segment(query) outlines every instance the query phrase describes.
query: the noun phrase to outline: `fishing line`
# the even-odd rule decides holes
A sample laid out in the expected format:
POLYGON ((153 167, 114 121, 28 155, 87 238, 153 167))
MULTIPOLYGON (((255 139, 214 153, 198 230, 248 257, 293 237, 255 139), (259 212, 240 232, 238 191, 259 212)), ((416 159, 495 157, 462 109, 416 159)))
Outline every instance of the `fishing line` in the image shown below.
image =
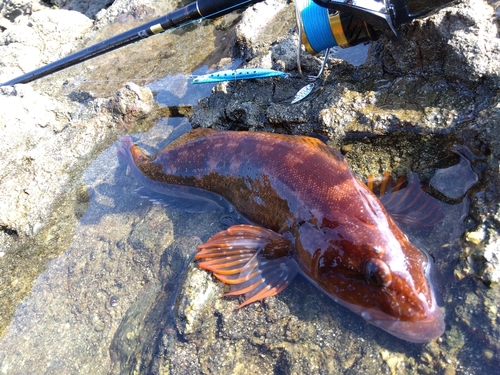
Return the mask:
POLYGON ((315 55, 324 50, 325 50, 324 57, 319 72, 315 75, 310 75, 305 78, 309 81, 315 81, 322 75, 330 52, 338 45, 344 47, 349 44, 346 40, 342 31, 342 26, 339 22, 338 17, 330 17, 328 9, 318 6, 311 0, 295 0, 296 5, 295 10, 299 36, 298 38, 297 61, 297 68, 301 76, 303 76, 301 65, 301 45, 303 44, 305 48, 310 54, 315 55))

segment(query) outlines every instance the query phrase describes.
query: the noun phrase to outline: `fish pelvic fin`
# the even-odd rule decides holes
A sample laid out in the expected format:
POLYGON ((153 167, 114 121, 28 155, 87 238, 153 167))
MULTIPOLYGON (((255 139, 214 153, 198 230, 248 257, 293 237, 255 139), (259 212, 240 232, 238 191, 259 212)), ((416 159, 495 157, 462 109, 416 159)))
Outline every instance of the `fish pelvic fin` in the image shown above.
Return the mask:
POLYGON ((195 257, 198 261, 198 267, 210 271, 221 281, 231 286, 230 292, 226 293, 225 296, 245 295, 245 301, 237 307, 240 308, 253 302, 278 294, 288 286, 300 269, 291 256, 293 249, 292 244, 279 234, 271 230, 251 225, 235 225, 216 234, 205 243, 198 246, 198 252, 195 257))

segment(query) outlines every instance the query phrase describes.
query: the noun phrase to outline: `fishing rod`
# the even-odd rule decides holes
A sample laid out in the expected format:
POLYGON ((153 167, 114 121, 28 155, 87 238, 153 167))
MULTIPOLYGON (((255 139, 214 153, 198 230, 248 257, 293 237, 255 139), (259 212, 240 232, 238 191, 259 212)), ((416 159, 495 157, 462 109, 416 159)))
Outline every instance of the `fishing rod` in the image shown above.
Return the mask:
POLYGON ((122 47, 161 33, 171 29, 178 28, 192 22, 203 19, 212 19, 226 14, 238 9, 252 5, 263 0, 198 0, 182 8, 178 9, 147 23, 74 53, 70 55, 1 84, 0 86, 6 86, 21 83, 28 83, 51 74, 91 59, 122 47))

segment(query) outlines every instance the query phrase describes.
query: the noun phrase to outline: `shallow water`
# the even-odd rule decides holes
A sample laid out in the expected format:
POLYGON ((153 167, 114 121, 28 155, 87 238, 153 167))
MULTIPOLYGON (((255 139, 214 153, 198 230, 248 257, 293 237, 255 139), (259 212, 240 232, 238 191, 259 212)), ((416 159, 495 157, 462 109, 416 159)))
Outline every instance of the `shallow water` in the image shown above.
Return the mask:
MULTIPOLYGON (((106 373, 111 365, 107 349, 111 344, 113 335, 132 306, 148 296, 154 299, 159 288, 158 274, 172 272, 180 277, 194 247, 167 256, 175 258, 160 272, 161 257, 165 249, 182 239, 184 232, 201 227, 200 217, 187 218, 180 213, 165 216, 165 208, 152 206, 147 200, 140 199, 134 192, 135 185, 133 180, 126 176, 126 166, 120 163, 116 154, 119 145, 115 144, 96 159, 85 172, 83 177, 91 195, 89 207, 79 222, 70 248, 50 262, 46 270, 38 278, 28 298, 19 305, 12 323, 0 342, 2 373, 37 373, 42 366, 49 373, 106 373)), ((173 126, 161 123, 141 138, 145 145, 162 143, 173 126)), ((203 222, 216 219, 207 216, 203 222)), ((206 230, 197 231, 201 237, 206 230)), ((191 233, 189 240, 193 241, 191 233)))

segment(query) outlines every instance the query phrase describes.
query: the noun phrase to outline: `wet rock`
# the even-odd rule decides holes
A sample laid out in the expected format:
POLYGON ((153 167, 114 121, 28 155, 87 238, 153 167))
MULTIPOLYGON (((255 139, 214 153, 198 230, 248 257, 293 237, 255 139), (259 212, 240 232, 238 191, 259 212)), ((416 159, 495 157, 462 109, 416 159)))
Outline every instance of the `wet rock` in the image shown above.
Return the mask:
POLYGON ((67 100, 59 101, 36 92, 28 85, 18 85, 14 87, 2 87, 0 99, 2 107, 10 110, 0 112, 0 123, 4 124, 0 130, 6 146, 1 149, 2 170, 11 175, 12 179, 2 179, 1 186, 4 193, 0 199, 1 212, 0 225, 13 231, 22 239, 37 234, 44 225, 45 218, 50 215, 52 205, 66 184, 70 184, 72 170, 77 169, 80 162, 90 157, 96 148, 102 149, 101 142, 105 142, 124 125, 147 115, 152 109, 152 96, 150 91, 131 83, 121 90, 109 101, 102 100, 82 105, 67 100))
MULTIPOLYGON (((485 265, 482 271, 482 277, 485 282, 489 284, 497 284, 500 282, 500 239, 497 232, 491 232, 489 240, 484 250, 485 265)), ((496 285, 492 286, 496 288, 496 285)))
POLYGON ((473 86, 483 78, 497 80, 495 72, 500 69, 499 61, 493 57, 499 53, 498 25, 494 16, 494 6, 480 0, 473 0, 448 7, 427 18, 415 21, 402 29, 402 39, 397 43, 384 38, 380 42, 384 49, 379 49, 380 56, 384 69, 390 72, 405 74, 413 74, 431 76, 442 73, 450 82, 459 81, 473 86))
POLYGON ((172 241, 173 234, 173 230, 171 222, 167 215, 163 215, 163 211, 159 205, 156 210, 152 210, 135 225, 127 240, 132 247, 138 250, 138 256, 147 251, 151 251, 163 247, 169 246, 172 241))
MULTIPOLYGON (((77 219, 83 215, 88 204, 85 191, 81 189, 81 171, 107 144, 114 141, 117 133, 124 133, 132 121, 135 126, 152 110, 151 92, 131 84, 117 93, 114 98, 107 100, 102 99, 80 103, 64 98, 52 98, 35 91, 28 84, 0 88, 0 107, 7 110, 0 111, 0 133, 4 142, 0 152, 3 177, 0 181, 0 188, 3 193, 0 197, 0 248, 4 255, 0 267, 4 270, 15 268, 16 272, 2 272, 2 282, 13 287, 2 289, 1 300, 17 301, 25 297, 25 284, 29 285, 54 254, 66 248, 77 219), (38 252, 36 243, 42 239, 50 244, 43 246, 44 251, 38 252), (33 259, 37 259, 36 266, 27 266, 33 259), (65 233, 70 236, 65 239, 60 233, 65 233), (125 110, 120 112, 117 108, 125 110)), ((1 326, 2 331, 10 319, 17 303, 2 303, 1 326)))
POLYGON ((217 324, 217 318, 213 313, 216 300, 222 296, 222 292, 223 286, 219 283, 215 283, 211 281, 211 277, 208 273, 201 270, 192 263, 186 271, 185 279, 188 280, 181 285, 175 308, 176 309, 175 316, 177 328, 182 335, 188 335, 210 329, 217 324))
MULTIPOLYGON (((469 121, 485 106, 498 84, 496 72, 498 62, 490 60, 499 53, 500 48, 490 7, 479 0, 472 25, 475 31, 469 29, 470 23, 464 24, 457 20, 471 16, 470 8, 475 7, 476 3, 445 9, 431 17, 416 21, 402 29, 402 40, 395 42, 383 37, 373 44, 367 64, 357 69, 339 60, 332 61, 327 70, 323 89, 305 102, 310 106, 306 117, 316 131, 320 129, 331 138, 369 134, 383 134, 398 130, 408 130, 426 133, 449 133, 455 130, 459 124, 469 121), (488 56, 480 57, 478 50, 484 51, 488 56), (461 58, 455 58, 451 54, 459 54, 461 58), (452 13, 452 20, 447 18, 452 13)), ((223 95, 217 90, 217 98, 210 98, 195 110, 192 121, 195 126, 225 128, 246 127, 223 110, 227 107, 243 107, 245 91, 252 92, 259 90, 254 83, 241 82, 226 87, 227 94, 223 95)), ((305 84, 289 86, 291 80, 273 81, 268 80, 267 85, 272 87, 274 94, 262 93, 268 102, 258 103, 262 115, 253 114, 251 118, 262 118, 260 128, 271 129, 301 122, 293 119, 303 110, 303 103, 293 106, 271 106, 274 116, 266 117, 268 105, 292 96, 305 84)), ((295 70, 295 44, 292 38, 278 40, 270 49, 260 48, 253 43, 247 59, 251 66, 276 67, 280 65, 289 71, 295 70)), ((303 62, 306 73, 318 69, 319 60, 312 59, 304 54, 303 62)), ((302 134, 309 134, 311 127, 303 127, 302 134)), ((287 13, 286 8, 278 14, 287 13)), ((250 125, 251 130, 259 126, 250 125)))
POLYGON ((463 155, 459 154, 460 158, 460 163, 454 166, 438 170, 430 180, 430 185, 449 198, 453 199, 457 199, 466 194, 472 186, 476 184, 478 180, 477 174, 472 170, 470 162, 463 155))
POLYGON ((467 233, 466 238, 469 244, 465 249, 464 253, 467 254, 469 266, 466 270, 480 279, 484 284, 493 288, 497 288, 500 281, 500 260, 499 239, 498 231, 489 223, 484 223, 478 228, 467 233))
POLYGON ((114 114, 114 118, 126 126, 130 126, 147 117, 148 113, 154 108, 153 103, 153 95, 149 89, 140 87, 134 83, 128 83, 125 87, 117 91, 113 97, 109 101, 105 106, 114 114))

